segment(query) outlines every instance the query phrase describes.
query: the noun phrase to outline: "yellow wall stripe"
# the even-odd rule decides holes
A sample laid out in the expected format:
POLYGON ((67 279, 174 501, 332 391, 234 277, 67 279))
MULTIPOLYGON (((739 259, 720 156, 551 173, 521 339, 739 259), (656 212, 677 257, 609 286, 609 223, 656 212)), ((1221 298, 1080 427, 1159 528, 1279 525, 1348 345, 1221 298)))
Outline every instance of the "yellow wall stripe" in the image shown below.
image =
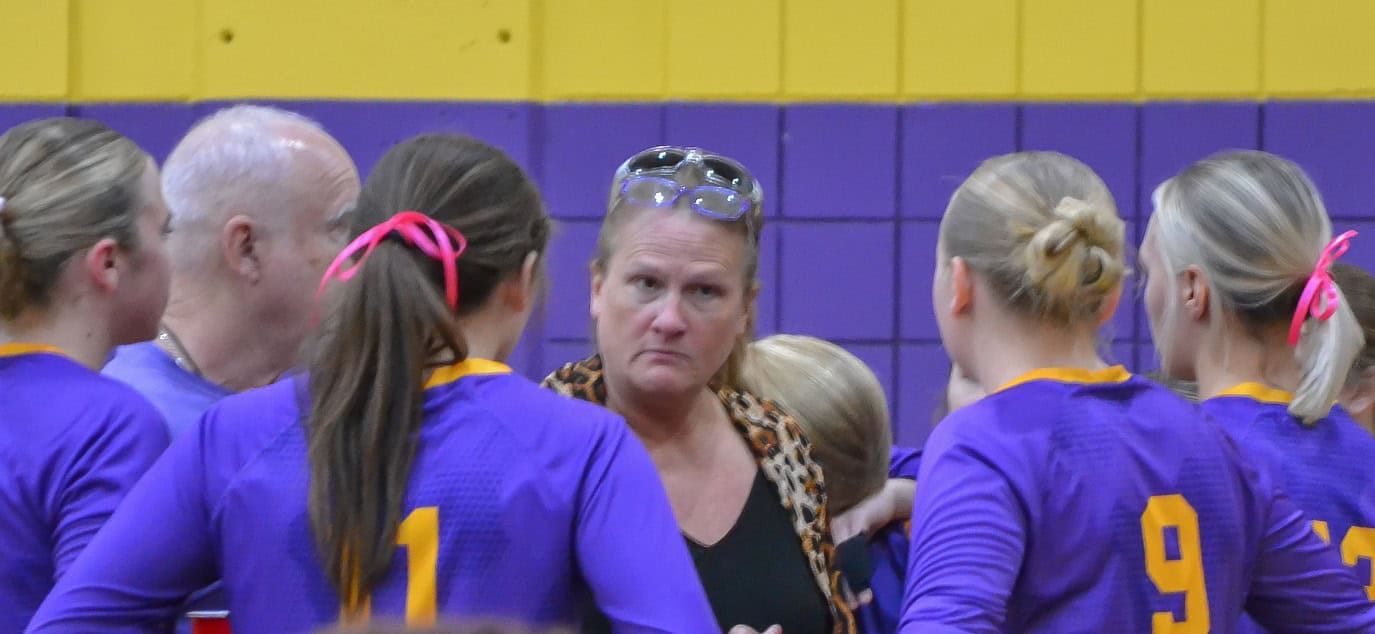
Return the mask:
POLYGON ((1375 96, 1375 2, 1368 0, 1266 0, 1263 62, 1264 90, 1266 94, 1281 96, 1375 96))
POLYGON ((1142 52, 1141 91, 1143 95, 1166 97, 1176 96, 1253 97, 1260 95, 1260 0, 1142 0, 1142 52))
POLYGON ((209 100, 251 98, 394 99, 574 101, 745 100, 749 101, 1100 100, 1375 97, 1375 2, 1368 0, 856 0, 696 0, 692 3, 633 0, 2 0, 0 4, 0 101, 76 102, 209 100))
POLYGON ((69 10, 66 2, 49 2, 42 0, 6 0, 0 4, 0 100, 47 101, 62 100, 68 96, 69 10))

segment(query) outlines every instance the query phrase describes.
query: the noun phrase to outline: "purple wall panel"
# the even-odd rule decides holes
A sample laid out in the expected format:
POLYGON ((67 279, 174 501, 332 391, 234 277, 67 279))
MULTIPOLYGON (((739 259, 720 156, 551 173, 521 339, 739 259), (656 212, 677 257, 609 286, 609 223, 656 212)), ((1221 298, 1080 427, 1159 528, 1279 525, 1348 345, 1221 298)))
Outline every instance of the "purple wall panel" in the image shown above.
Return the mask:
POLYGON ((1375 215, 1375 180, 1372 175, 1375 164, 1375 102, 1273 102, 1264 105, 1264 149, 1296 161, 1310 174, 1323 196, 1330 214, 1337 217, 1358 217, 1375 215))
POLYGON ((762 185, 765 195, 765 213, 770 216, 777 215, 779 195, 779 142, 780 108, 772 105, 740 104, 688 104, 676 103, 665 106, 665 139, 668 144, 699 147, 731 157, 745 165, 762 185))
POLYGON ((188 104, 151 103, 147 104, 84 104, 71 106, 70 113, 74 116, 98 120, 132 139, 161 164, 193 123, 193 108, 188 104))
POLYGON ((899 278, 901 282, 901 292, 899 296, 902 340, 925 339, 938 340, 939 334, 931 301, 932 279, 936 262, 936 253, 939 225, 936 220, 924 221, 905 221, 902 228, 899 278))
POLYGON ((589 264, 593 256, 597 233, 600 226, 599 221, 565 221, 560 223, 550 246, 548 308, 545 321, 545 336, 552 338, 577 338, 590 337, 592 333, 588 314, 590 286, 589 264))
POLYGON ((923 344, 905 344, 901 346, 899 375, 900 379, 897 396, 899 416, 895 421, 895 442, 904 446, 921 447, 931 429, 936 406, 943 400, 948 379, 950 364, 945 352, 938 343, 923 344))
POLYGON ((560 104, 544 107, 537 142, 541 148, 543 192, 549 208, 558 217, 601 217, 605 213, 610 185, 616 169, 628 158, 637 152, 664 142, 663 107, 658 105, 615 105, 560 104))
POLYGON ((1260 106, 1253 103, 1220 103, 1192 102, 1188 103, 1149 103, 1141 106, 1139 214, 1143 221, 1150 215, 1152 191, 1161 183, 1193 162, 1220 151, 1232 149, 1256 149, 1259 145, 1260 106))
POLYGON ((898 109, 891 106, 852 105, 792 105, 783 110, 782 215, 793 218, 891 218, 895 215, 896 203, 898 109))
MULTIPOLYGON (((344 101, 258 101, 263 103, 294 111, 317 120, 350 151, 361 173, 365 178, 376 162, 392 145, 418 134, 428 132, 460 133, 473 136, 501 148, 533 175, 539 178, 540 172, 534 162, 532 124, 534 105, 517 103, 390 102, 344 101)), ((220 102, 207 102, 195 105, 197 119, 231 104, 220 102)))
POLYGON ((1375 218, 1368 218, 1360 221, 1339 219, 1333 221, 1334 236, 1349 230, 1356 230, 1361 234, 1352 241, 1352 245, 1348 252, 1342 257, 1342 261, 1360 266, 1369 272, 1375 274, 1375 218))
POLYGON ((902 215, 909 217, 941 218, 952 193, 982 161, 990 157, 1015 151, 1016 145, 1017 107, 1012 104, 922 104, 902 108, 902 126, 900 205, 902 215))
POLYGON ((68 116, 69 108, 62 104, 33 104, 17 103, 0 105, 0 133, 25 122, 38 119, 68 116))
POLYGON ((853 223, 826 222, 822 223, 790 223, 782 227, 781 242, 782 263, 780 288, 782 304, 779 322, 781 331, 837 339, 891 339, 893 334, 895 257, 894 250, 895 225, 891 222, 853 223))

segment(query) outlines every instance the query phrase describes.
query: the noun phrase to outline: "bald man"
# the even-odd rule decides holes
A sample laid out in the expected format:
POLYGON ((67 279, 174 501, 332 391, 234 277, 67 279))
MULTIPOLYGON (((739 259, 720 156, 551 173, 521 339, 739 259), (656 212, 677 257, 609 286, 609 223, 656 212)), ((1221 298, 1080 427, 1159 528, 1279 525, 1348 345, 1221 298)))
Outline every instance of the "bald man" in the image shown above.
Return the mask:
POLYGON ((162 169, 162 189, 172 214, 168 248, 173 270, 171 296, 156 340, 120 348, 104 373, 127 382, 148 398, 164 415, 174 438, 192 427, 214 402, 230 394, 270 383, 291 367, 311 323, 316 286, 346 236, 348 210, 360 192, 359 175, 346 150, 317 124, 299 115, 274 108, 240 105, 219 111, 196 124, 170 155, 162 169))
MULTIPOLYGON (((221 110, 197 123, 175 148, 162 169, 162 190, 172 216, 167 244, 172 270, 171 294, 156 340, 119 348, 103 372, 131 385, 161 410, 173 438, 194 428, 204 412, 226 395, 271 383, 292 366, 311 324, 316 288, 325 269, 343 245, 348 229, 348 212, 360 192, 358 170, 342 146, 313 121, 294 113, 269 107, 240 105, 221 110)), ((226 603, 217 583, 195 594, 183 607, 186 612, 222 610, 226 603)), ((184 618, 177 623, 178 634, 190 634, 190 622, 184 618)))

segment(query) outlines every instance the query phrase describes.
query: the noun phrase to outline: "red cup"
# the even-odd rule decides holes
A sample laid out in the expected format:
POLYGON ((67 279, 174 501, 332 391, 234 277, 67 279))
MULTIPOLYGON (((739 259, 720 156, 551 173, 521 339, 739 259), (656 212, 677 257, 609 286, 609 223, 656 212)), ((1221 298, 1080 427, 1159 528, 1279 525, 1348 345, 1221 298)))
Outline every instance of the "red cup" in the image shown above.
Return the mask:
POLYGON ((194 611, 186 614, 187 619, 191 622, 191 634, 231 634, 231 630, 228 617, 229 611, 194 611))

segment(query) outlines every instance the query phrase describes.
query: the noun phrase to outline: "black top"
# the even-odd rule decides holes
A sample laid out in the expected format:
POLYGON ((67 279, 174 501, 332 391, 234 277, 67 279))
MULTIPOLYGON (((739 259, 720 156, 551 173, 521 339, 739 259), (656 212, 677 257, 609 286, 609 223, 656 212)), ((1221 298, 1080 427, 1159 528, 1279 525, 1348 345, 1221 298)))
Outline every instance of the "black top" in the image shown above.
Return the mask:
MULTIPOLYGON (((761 632, 770 625, 779 624, 785 634, 821 634, 831 631, 829 607, 813 576, 792 523, 791 513, 781 505, 776 491, 762 471, 758 471, 747 500, 734 526, 714 545, 704 546, 685 536, 698 573, 722 631, 727 632, 736 625, 748 625, 761 632)), ((581 631, 587 634, 610 633, 610 626, 605 616, 593 607, 585 616, 581 631)))

